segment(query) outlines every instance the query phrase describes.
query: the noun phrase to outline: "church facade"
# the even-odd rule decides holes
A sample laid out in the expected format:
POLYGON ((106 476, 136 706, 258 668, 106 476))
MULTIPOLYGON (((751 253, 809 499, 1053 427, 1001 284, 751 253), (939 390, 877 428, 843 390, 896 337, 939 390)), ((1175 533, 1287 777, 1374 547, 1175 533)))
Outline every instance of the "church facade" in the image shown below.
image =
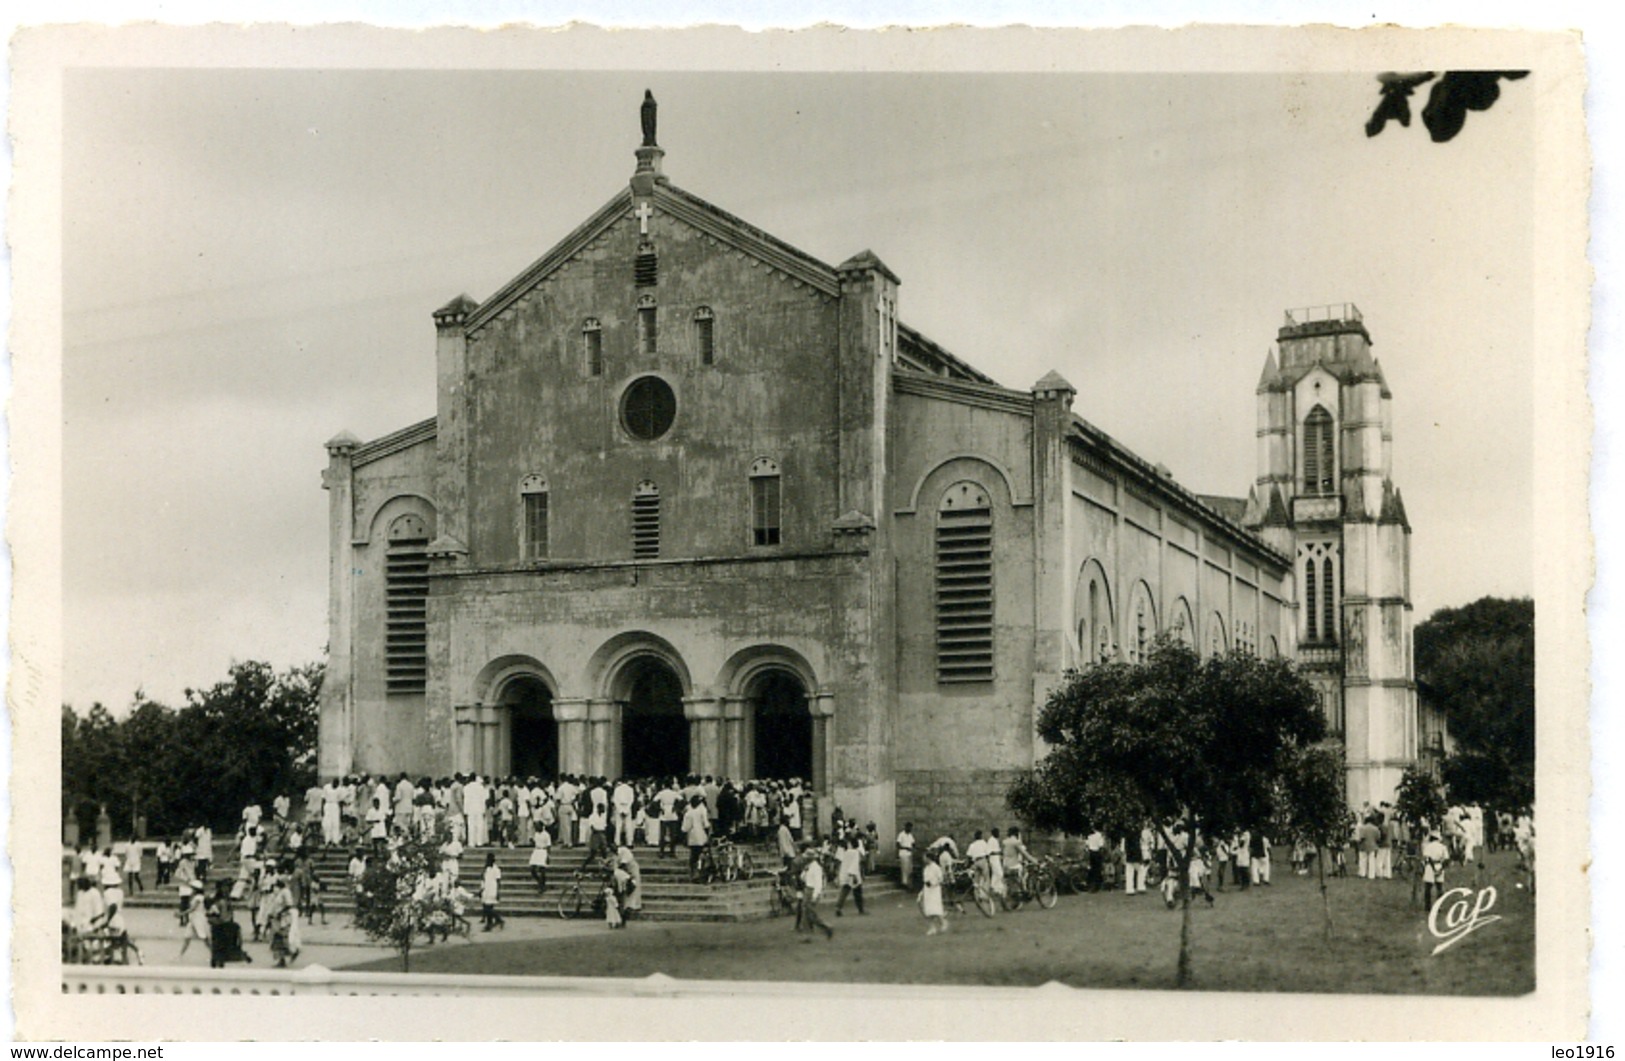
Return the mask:
POLYGON ((669 183, 649 105, 631 183, 521 275, 481 303, 462 295, 436 311, 436 416, 366 443, 344 433, 327 443, 331 546, 330 655, 320 714, 320 769, 324 776, 353 772, 793 776, 888 838, 905 819, 932 833, 1004 822, 1003 790, 1043 754, 1033 730, 1037 708, 1068 668, 1104 658, 1136 659, 1166 630, 1208 653, 1236 648, 1298 657, 1314 667, 1331 719, 1349 735, 1351 799, 1379 792, 1415 752, 1414 686, 1409 675, 1408 526, 1388 478, 1387 394, 1356 315, 1299 336, 1290 320, 1259 390, 1261 474, 1248 499, 1199 497, 1071 411, 1075 388, 1053 372, 1025 391, 1005 388, 900 320, 898 278, 869 251, 831 267, 669 183))

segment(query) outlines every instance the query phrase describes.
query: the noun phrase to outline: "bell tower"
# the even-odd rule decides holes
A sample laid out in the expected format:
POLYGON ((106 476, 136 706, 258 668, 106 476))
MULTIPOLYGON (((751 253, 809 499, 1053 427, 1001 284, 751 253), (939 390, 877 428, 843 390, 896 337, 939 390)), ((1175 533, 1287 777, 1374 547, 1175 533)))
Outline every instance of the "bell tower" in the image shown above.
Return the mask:
POLYGON ((1320 694, 1330 730, 1344 741, 1348 763, 1348 797, 1352 805, 1392 799, 1403 770, 1418 758, 1409 568, 1409 527, 1400 493, 1392 481, 1391 395, 1359 310, 1352 303, 1288 310, 1257 387, 1259 473, 1249 499, 1246 524, 1294 560, 1298 593, 1298 661, 1320 694))

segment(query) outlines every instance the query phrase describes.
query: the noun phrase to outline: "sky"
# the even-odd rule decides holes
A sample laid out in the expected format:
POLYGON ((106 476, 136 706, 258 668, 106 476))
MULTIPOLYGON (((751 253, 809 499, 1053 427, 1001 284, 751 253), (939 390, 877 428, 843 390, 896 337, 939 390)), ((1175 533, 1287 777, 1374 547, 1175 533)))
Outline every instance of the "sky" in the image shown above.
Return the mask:
POLYGON ((1450 144, 1433 145, 1419 125, 1367 139, 1362 126, 1377 98, 1371 71, 1344 75, 820 74, 99 68, 68 71, 63 88, 63 700, 124 709, 137 689, 164 702, 223 678, 232 660, 267 659, 280 667, 320 658, 326 640, 327 498, 320 486, 325 440, 345 429, 368 440, 434 414, 433 310, 461 292, 484 300, 619 191, 632 173, 642 90, 654 90, 670 180, 832 265, 870 248, 900 277, 899 318, 1012 388, 1025 389, 1053 368, 1078 388, 1074 410, 1199 493, 1244 495, 1255 474, 1255 387, 1285 309, 1340 301, 1359 305, 1394 397, 1394 473, 1412 524, 1414 613, 1532 591, 1534 80, 1513 83, 1450 144))

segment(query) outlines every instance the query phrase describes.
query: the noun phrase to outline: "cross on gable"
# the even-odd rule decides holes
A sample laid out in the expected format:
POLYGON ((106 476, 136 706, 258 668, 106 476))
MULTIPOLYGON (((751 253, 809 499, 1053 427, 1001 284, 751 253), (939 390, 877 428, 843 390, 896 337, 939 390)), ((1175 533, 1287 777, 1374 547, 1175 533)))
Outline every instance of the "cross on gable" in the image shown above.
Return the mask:
POLYGON ((647 201, 641 201, 634 212, 639 221, 640 235, 648 235, 648 222, 653 212, 647 201))

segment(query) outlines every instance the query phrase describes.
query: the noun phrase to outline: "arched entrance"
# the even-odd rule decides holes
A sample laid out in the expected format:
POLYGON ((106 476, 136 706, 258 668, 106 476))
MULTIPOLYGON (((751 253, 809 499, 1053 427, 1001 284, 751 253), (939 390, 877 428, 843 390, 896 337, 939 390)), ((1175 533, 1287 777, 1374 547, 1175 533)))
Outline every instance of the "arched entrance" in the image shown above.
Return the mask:
POLYGON ((537 677, 527 675, 514 678, 504 685, 500 701, 508 710, 509 771, 510 776, 547 778, 557 777, 559 770, 559 750, 558 727, 553 714, 551 689, 537 677))
POLYGON ((626 698, 623 702, 621 725, 621 774, 633 777, 680 776, 690 772, 689 725, 683 709, 683 686, 680 678, 669 664, 653 656, 643 656, 628 663, 625 678, 626 698))
POLYGON ((795 777, 810 782, 814 776, 814 725, 807 699, 807 691, 799 678, 785 670, 773 669, 764 673, 751 684, 749 693, 753 715, 753 744, 752 777, 784 779, 795 777))

